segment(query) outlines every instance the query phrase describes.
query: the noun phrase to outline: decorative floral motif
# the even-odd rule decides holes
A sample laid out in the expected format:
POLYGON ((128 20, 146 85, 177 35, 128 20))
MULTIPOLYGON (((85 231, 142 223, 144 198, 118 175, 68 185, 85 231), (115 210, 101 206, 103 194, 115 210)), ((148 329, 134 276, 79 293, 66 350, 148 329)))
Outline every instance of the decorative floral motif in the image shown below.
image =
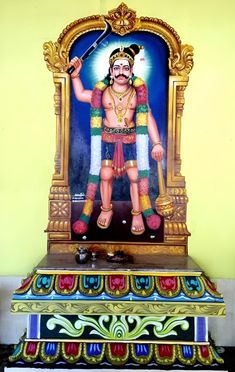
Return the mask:
POLYGON ((182 286, 185 292, 189 297, 198 298, 203 296, 205 289, 203 282, 201 279, 201 278, 194 276, 184 276, 186 277, 182 277, 181 280, 182 286))
POLYGON ((86 362, 90 364, 95 364, 100 363, 103 359, 105 351, 105 344, 99 343, 85 343, 84 345, 83 352, 83 356, 86 362))
POLYGON ((69 347, 67 342, 56 342, 47 347, 44 342, 34 343, 36 347, 32 349, 32 341, 21 341, 13 355, 9 359, 13 363, 22 359, 26 362, 42 361, 50 364, 55 363, 55 357, 59 361, 64 361, 74 363, 83 358, 88 365, 88 367, 93 364, 102 362, 105 354, 108 360, 114 365, 119 365, 125 367, 125 364, 133 361, 140 364, 147 362, 151 362, 155 361, 158 365, 167 365, 171 364, 177 360, 185 366, 200 363, 204 365, 210 365, 216 362, 222 364, 223 360, 210 345, 199 346, 197 345, 169 345, 163 344, 157 345, 153 345, 138 343, 85 343, 71 342, 69 347), (50 354, 45 354, 47 350, 50 354), (34 349, 34 354, 31 353, 34 349))
POLYGON ((193 67, 193 47, 188 45, 181 45, 181 49, 180 52, 175 53, 172 59, 169 59, 169 66, 171 75, 187 76, 190 72, 193 67))
POLYGON ((51 201, 50 204, 50 213, 51 217, 67 217, 69 214, 70 210, 70 206, 69 202, 65 201, 61 202, 62 201, 51 201))
POLYGON ((55 284, 55 288, 58 293, 63 294, 73 294, 77 289, 78 276, 77 275, 69 274, 61 274, 56 276, 55 284))
POLYGON ((130 345, 131 349, 131 353, 133 360, 137 363, 142 364, 146 364, 150 362, 153 356, 153 353, 154 345, 150 343, 148 344, 132 344, 130 345))
POLYGON ((80 359, 82 352, 82 344, 81 344, 77 342, 66 342, 61 344, 61 353, 64 359, 65 360, 70 363, 75 363, 80 359))
POLYGON ((166 365, 170 365, 174 363, 176 359, 176 349, 175 345, 166 345, 162 344, 162 345, 155 346, 155 353, 156 361, 158 360, 160 364, 166 365))
POLYGON ((177 352, 178 358, 183 364, 188 365, 193 365, 195 364, 197 359, 197 355, 196 353, 197 349, 196 345, 181 345, 183 346, 177 345, 177 352))
POLYGON ((35 275, 35 279, 33 282, 32 290, 34 294, 41 295, 46 295, 50 293, 53 287, 54 281, 54 275, 45 274, 37 275, 39 274, 35 275))
MULTIPOLYGON (((171 276, 151 275, 109 274, 97 274, 70 274, 63 275, 37 274, 31 275, 26 279, 21 287, 14 292, 18 301, 22 295, 22 301, 26 300, 24 296, 32 290, 34 296, 49 295, 53 290, 57 293, 66 296, 78 292, 85 296, 97 296, 103 292, 113 297, 119 298, 133 294, 142 297, 148 297, 152 294, 160 295, 164 298, 171 298, 176 300, 177 296, 183 294, 185 297, 184 301, 201 298, 203 296, 208 294, 214 298, 214 302, 218 302, 217 298, 222 300, 222 296, 216 289, 215 284, 211 282, 208 278, 203 275, 199 276, 171 276)), ((12 300, 15 300, 14 295, 12 300)))
POLYGON ((104 279, 102 275, 81 275, 80 278, 79 285, 79 289, 82 294, 89 296, 96 296, 102 293, 104 285, 104 279))
POLYGON ((213 353, 211 349, 208 345, 203 345, 198 347, 198 358, 200 362, 204 365, 208 365, 212 364, 213 360, 213 353))
POLYGON ((217 291, 215 283, 212 282, 206 277, 205 276, 204 281, 205 289, 213 296, 217 298, 221 298, 221 294, 217 291))
POLYGON ((171 276, 158 276, 160 277, 156 277, 156 285, 160 294, 165 297, 176 297, 180 292, 181 287, 180 285, 180 281, 179 277, 171 276))
MULTIPOLYGON (((22 358, 27 362, 33 362, 37 359, 40 347, 40 342, 34 342, 30 341, 30 342, 25 343, 23 349, 22 358)), ((19 354, 16 356, 19 357, 19 354)))
POLYGON ((24 293, 28 291, 32 283, 32 281, 34 277, 35 276, 31 275, 29 276, 25 279, 23 280, 21 285, 15 292, 15 293, 20 294, 24 293))
POLYGON ((26 350, 26 354, 29 355, 35 355, 37 350, 38 342, 29 342, 27 345, 26 350))
POLYGON ((57 342, 42 342, 41 351, 41 358, 43 362, 48 363, 52 363, 59 359, 60 351, 61 344, 57 342))
POLYGON ((112 301, 98 301, 94 300, 93 303, 84 300, 80 301, 75 300, 69 301, 40 301, 39 299, 30 301, 21 301, 15 300, 12 304, 11 309, 13 313, 44 314, 94 314, 100 315, 105 314, 123 315, 127 314, 152 315, 158 315, 167 314, 170 316, 183 315, 189 317, 200 316, 198 317, 219 316, 225 316, 225 306, 224 302, 214 303, 186 299, 188 300, 178 302, 176 297, 174 300, 158 301, 124 301, 116 299, 112 301))
POLYGON ((145 317, 120 315, 122 316, 111 315, 113 316, 107 315, 99 316, 98 318, 78 315, 78 320, 76 320, 74 324, 68 319, 60 315, 55 315, 47 321, 47 328, 50 330, 54 330, 56 326, 60 327, 59 333, 62 333, 74 338, 84 338, 84 333, 87 337, 95 335, 99 338, 106 340, 115 340, 130 341, 139 339, 144 335, 150 335, 150 338, 154 336, 159 339, 178 334, 176 328, 180 326, 183 331, 189 330, 189 324, 185 317, 172 317, 168 318, 165 316, 160 317, 154 316, 147 316, 145 317))
POLYGON ((129 356, 129 344, 119 343, 109 343, 106 348, 106 356, 108 360, 113 365, 121 365, 125 364, 128 360, 129 356))
POLYGON ((109 18, 112 22, 112 26, 115 32, 121 35, 125 34, 128 32, 132 31, 135 24, 136 18, 136 12, 133 10, 127 7, 125 3, 121 3, 118 8, 108 12, 109 18))
POLYGON ((139 296, 147 297, 149 296, 153 293, 154 289, 154 278, 151 276, 137 275, 139 276, 131 276, 131 288, 133 292, 139 296))
POLYGON ((127 275, 107 275, 105 279, 105 285, 107 293, 108 293, 112 296, 116 297, 120 297, 123 296, 129 292, 129 279, 127 275))
POLYGON ((45 43, 44 43, 43 47, 44 51, 44 59, 46 62, 48 69, 53 72, 59 72, 64 71, 67 67, 67 62, 66 58, 62 55, 61 54, 61 47, 59 43, 57 42, 54 43, 50 41, 45 43))

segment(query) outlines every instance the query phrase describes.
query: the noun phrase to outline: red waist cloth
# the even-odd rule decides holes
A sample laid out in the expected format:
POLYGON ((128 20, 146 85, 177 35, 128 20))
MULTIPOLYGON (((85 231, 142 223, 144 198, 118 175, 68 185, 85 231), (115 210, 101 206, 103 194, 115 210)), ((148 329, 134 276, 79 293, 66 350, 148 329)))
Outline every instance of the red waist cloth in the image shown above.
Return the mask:
POLYGON ((110 143, 114 143, 119 142, 126 144, 131 144, 136 142, 136 133, 126 134, 118 134, 108 133, 103 131, 102 134, 102 141, 110 143))
POLYGON ((124 175, 126 171, 124 159, 122 143, 123 142, 119 141, 115 143, 115 148, 114 153, 112 166, 114 171, 114 177, 116 177, 116 178, 124 175))

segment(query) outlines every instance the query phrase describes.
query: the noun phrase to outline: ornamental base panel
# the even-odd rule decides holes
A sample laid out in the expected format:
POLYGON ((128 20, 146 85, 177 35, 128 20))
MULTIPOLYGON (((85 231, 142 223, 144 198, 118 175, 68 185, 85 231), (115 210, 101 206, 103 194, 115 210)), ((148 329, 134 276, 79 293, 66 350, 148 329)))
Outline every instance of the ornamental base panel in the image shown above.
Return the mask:
POLYGON ((172 366, 172 368, 181 367, 187 367, 200 368, 208 366, 217 367, 223 364, 223 360, 211 345, 183 345, 175 344, 171 345, 165 344, 158 344, 108 343, 88 343, 66 342, 45 342, 21 341, 10 358, 9 367, 42 367, 44 364, 53 368, 65 368, 69 365, 73 368, 79 368, 87 366, 87 368, 112 368, 117 367, 128 368, 138 368, 153 369, 172 366))
POLYGON ((148 256, 133 256, 131 262, 121 263, 108 262, 100 256, 96 261, 89 260, 83 264, 78 264, 72 254, 55 255, 48 254, 14 292, 12 300, 12 313, 28 313, 28 321, 26 333, 10 358, 7 369, 24 368, 81 369, 111 369, 165 370, 200 369, 213 368, 221 370, 224 362, 210 342, 208 335, 208 317, 216 316, 221 317, 225 315, 225 307, 222 295, 217 291, 215 286, 190 257, 148 256))
POLYGON ((173 344, 178 343, 190 344, 195 343, 208 344, 208 325, 207 318, 199 317, 192 317, 176 316, 172 317, 162 316, 115 315, 61 315, 57 314, 53 315, 39 315, 35 314, 29 316, 28 326, 26 336, 26 340, 35 341, 45 340, 52 341, 58 340, 59 341, 94 342, 123 342, 127 341, 135 343, 147 343, 151 342, 160 344, 164 342, 173 344))

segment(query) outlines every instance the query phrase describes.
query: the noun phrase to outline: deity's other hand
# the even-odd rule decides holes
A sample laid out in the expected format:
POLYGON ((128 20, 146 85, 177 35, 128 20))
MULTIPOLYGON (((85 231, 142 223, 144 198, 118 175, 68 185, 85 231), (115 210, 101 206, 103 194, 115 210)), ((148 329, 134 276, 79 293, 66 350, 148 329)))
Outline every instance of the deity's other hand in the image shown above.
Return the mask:
POLYGON ((161 144, 155 144, 152 149, 151 155, 153 159, 157 161, 161 161, 163 158, 164 154, 164 150, 161 144))
POLYGON ((80 72, 82 67, 82 63, 80 59, 78 57, 74 57, 69 63, 68 67, 74 66, 73 67, 76 69, 72 72, 71 77, 72 78, 74 78, 79 75, 80 72))

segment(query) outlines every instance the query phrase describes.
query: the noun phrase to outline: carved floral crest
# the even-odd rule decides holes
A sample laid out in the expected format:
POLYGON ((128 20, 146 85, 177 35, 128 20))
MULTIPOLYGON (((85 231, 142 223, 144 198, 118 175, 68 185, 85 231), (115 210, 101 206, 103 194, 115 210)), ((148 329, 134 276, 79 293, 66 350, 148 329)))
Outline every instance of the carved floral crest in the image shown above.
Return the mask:
POLYGON ((111 21, 113 30, 117 33, 121 35, 125 34, 128 32, 132 31, 135 25, 136 21, 136 12, 133 10, 127 7, 127 5, 123 3, 121 3, 118 8, 115 9, 108 12, 108 19, 111 21))
POLYGON ((55 44, 51 41, 44 43, 44 58, 47 64, 48 69, 53 72, 66 72, 68 62, 70 49, 73 43, 80 35, 93 30, 104 29, 104 19, 110 23, 113 32, 122 36, 134 31, 148 31, 157 34, 165 40, 169 48, 169 66, 170 74, 173 75, 187 76, 190 72, 193 66, 193 48, 188 45, 182 45, 179 37, 175 30, 165 22, 159 19, 145 17, 137 18, 135 10, 130 9, 126 4, 122 3, 116 8, 108 12, 108 15, 100 16, 101 15, 87 17, 73 22, 65 28, 55 44))

